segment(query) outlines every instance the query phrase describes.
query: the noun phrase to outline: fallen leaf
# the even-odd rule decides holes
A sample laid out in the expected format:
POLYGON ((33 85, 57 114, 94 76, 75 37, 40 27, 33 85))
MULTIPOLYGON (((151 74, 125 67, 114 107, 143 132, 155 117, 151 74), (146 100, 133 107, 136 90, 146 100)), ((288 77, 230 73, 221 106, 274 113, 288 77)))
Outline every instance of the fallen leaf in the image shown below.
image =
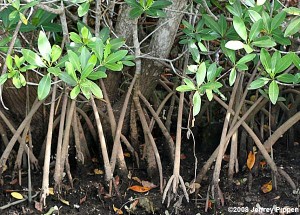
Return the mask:
POLYGON ((7 165, 5 163, 2 167, 2 172, 5 172, 7 169, 7 165))
POLYGON ((115 178, 115 186, 118 186, 120 183, 120 178, 117 174, 117 176, 115 176, 114 180, 115 178))
POLYGON ((18 179, 16 178, 12 180, 9 184, 11 185, 15 185, 18 181, 18 179))
POLYGON ((95 169, 94 170, 94 174, 96 175, 100 175, 104 174, 104 171, 103 170, 95 169))
POLYGON ((251 150, 248 155, 247 163, 247 167, 248 167, 250 171, 254 165, 255 161, 255 155, 251 150))
POLYGON ((224 154, 223 159, 224 161, 229 162, 230 158, 230 155, 226 154, 224 154))
POLYGON ((135 185, 128 188, 129 189, 130 189, 136 192, 142 193, 145 192, 149 191, 151 188, 147 187, 139 186, 140 185, 135 185))
POLYGON ((13 196, 14 198, 19 200, 24 199, 23 195, 17 192, 12 192, 11 194, 12 198, 13 196))
POLYGON ((180 156, 180 159, 183 160, 187 158, 185 154, 182 153, 180 156))
POLYGON ((129 152, 125 152, 123 155, 125 156, 123 157, 129 157, 127 158, 131 157, 130 153, 129 152))
POLYGON ((66 205, 70 206, 69 205, 69 201, 65 200, 61 198, 60 201, 66 205))
POLYGON ((51 187, 48 188, 49 192, 50 195, 54 195, 54 189, 51 187))
POLYGON ((98 159, 96 158, 92 158, 92 162, 97 163, 98 163, 98 159))
POLYGON ((132 180, 139 182, 137 183, 142 183, 142 181, 137 177, 132 177, 132 180))
POLYGON ((269 183, 264 184, 261 188, 261 189, 263 193, 267 193, 271 191, 272 189, 272 181, 267 182, 269 183))
POLYGON ((80 204, 84 203, 86 201, 87 197, 86 194, 84 197, 80 199, 80 204))
POLYGON ((137 198, 131 205, 130 203, 130 209, 134 210, 136 207, 139 201, 137 198))
POLYGON ((273 198, 273 200, 277 200, 280 199, 280 196, 277 196, 273 198))
POLYGON ((158 186, 148 181, 142 181, 141 183, 143 187, 147 187, 153 189, 151 188, 155 188, 158 186))
POLYGON ((267 161, 261 161, 260 164, 261 168, 264 168, 267 163, 265 162, 267 161))
POLYGON ((30 139, 29 135, 27 133, 25 140, 26 143, 28 143, 30 139))
POLYGON ((114 212, 115 212, 120 215, 124 213, 123 212, 121 209, 119 209, 113 205, 113 208, 114 212))
POLYGON ((212 201, 210 200, 208 200, 208 208, 212 209, 212 201))
POLYGON ((43 203, 38 201, 35 201, 35 209, 41 212, 43 211, 43 203))

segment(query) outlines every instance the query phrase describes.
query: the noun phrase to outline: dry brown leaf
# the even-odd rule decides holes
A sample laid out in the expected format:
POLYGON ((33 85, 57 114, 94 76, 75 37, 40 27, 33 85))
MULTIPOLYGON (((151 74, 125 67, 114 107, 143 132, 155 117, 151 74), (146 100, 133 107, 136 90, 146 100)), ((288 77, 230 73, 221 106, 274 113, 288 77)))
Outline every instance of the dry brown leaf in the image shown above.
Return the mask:
POLYGON ((54 195, 54 189, 51 187, 48 188, 49 192, 50 195, 54 195))
POLYGON ((261 161, 260 164, 261 168, 264 168, 267 163, 265 162, 267 161, 261 161))
POLYGON ((38 201, 35 201, 35 209, 41 212, 43 211, 43 203, 38 201))
POLYGON ((12 192, 11 195, 12 197, 19 200, 24 199, 23 195, 17 192, 12 192))
POLYGON ((140 186, 139 185, 135 185, 128 188, 129 189, 130 189, 136 192, 143 193, 143 192, 147 192, 152 188, 140 186))
POLYGON ((182 153, 181 155, 180 153, 180 159, 183 160, 187 158, 187 156, 186 155, 182 153))
POLYGON ((130 153, 129 152, 125 152, 123 155, 125 156, 123 157, 129 157, 127 158, 131 157, 130 153))
POLYGON ((115 212, 120 215, 124 213, 123 212, 121 209, 119 209, 113 205, 113 208, 114 212, 115 212))
POLYGON ((137 183, 142 183, 142 181, 137 177, 132 177, 132 180, 139 182, 137 183))
POLYGON ((255 161, 255 155, 251 150, 248 155, 247 163, 247 167, 248 167, 250 171, 254 165, 255 161))
POLYGON ((261 188, 261 189, 263 193, 267 193, 271 191, 272 189, 272 181, 268 181, 270 182, 264 184, 261 188))
POLYGON ((87 198, 86 194, 84 197, 80 199, 80 203, 78 204, 81 204, 85 202, 87 198))
POLYGON ((29 135, 27 133, 25 140, 26 143, 28 143, 30 139, 29 135))
POLYGON ((153 189, 151 188, 155 188, 158 186, 148 181, 143 181, 141 182, 142 186, 147 187, 153 189))
POLYGON ((137 198, 133 203, 130 204, 130 209, 134 210, 136 207, 139 201, 137 198))
POLYGON ((15 185, 18 181, 18 179, 16 178, 12 180, 9 184, 11 185, 15 185))
POLYGON ((104 171, 103 170, 95 169, 94 170, 94 174, 96 175, 100 175, 104 174, 104 171))

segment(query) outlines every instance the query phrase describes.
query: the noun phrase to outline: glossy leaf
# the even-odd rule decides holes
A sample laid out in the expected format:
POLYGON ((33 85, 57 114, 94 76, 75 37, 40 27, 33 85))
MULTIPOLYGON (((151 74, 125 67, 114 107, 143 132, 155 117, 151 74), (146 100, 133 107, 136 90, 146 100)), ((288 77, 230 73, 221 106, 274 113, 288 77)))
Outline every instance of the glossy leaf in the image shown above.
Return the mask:
POLYGON ((213 81, 216 77, 218 75, 217 71, 217 67, 216 63, 213 63, 208 67, 207 72, 207 80, 209 81, 213 81))
POLYGON ((265 69, 268 73, 271 71, 271 57, 269 53, 269 52, 264 49, 262 49, 260 54, 260 58, 261 62, 265 69))
POLYGON ((38 88, 38 99, 41 100, 45 99, 48 95, 50 91, 51 87, 51 78, 50 74, 48 74, 44 76, 39 83, 38 88))
POLYGON ((262 88, 264 86, 269 82, 269 79, 265 78, 261 78, 263 77, 259 78, 256 80, 255 80, 252 82, 251 83, 248 89, 251 90, 262 88))
POLYGON ((194 95, 193 96, 193 116, 195 116, 200 112, 201 106, 201 97, 198 91, 195 91, 194 95))
POLYGON ((80 92, 80 88, 78 84, 77 86, 76 86, 72 89, 70 93, 70 97, 71 99, 75 99, 78 95, 80 92))
POLYGON ((284 36, 285 37, 290 36, 300 31, 300 17, 297 18, 292 20, 289 24, 285 31, 284 36))
POLYGON ((279 89, 278 85, 274 79, 269 86, 269 96, 270 100, 274 106, 276 104, 279 94, 279 89))
POLYGON ((294 75, 290 74, 281 74, 277 76, 276 75, 276 80, 277 80, 284 83, 292 83, 290 84, 297 82, 297 79, 294 75))
POLYGON ((71 32, 70 35, 70 40, 76 43, 82 43, 81 37, 76 33, 75 32, 71 32))
POLYGON ((232 41, 228 41, 225 45, 225 47, 232 50, 236 50, 243 49, 244 47, 244 43, 240 42, 242 41, 234 40, 230 40, 232 41))
POLYGON ((115 38, 111 40, 110 39, 111 48, 112 50, 116 50, 122 47, 125 43, 125 39, 123 38, 115 38))
POLYGON ((194 84, 190 79, 184 78, 183 80, 187 86, 188 86, 192 89, 196 89, 194 84))
POLYGON ((9 70, 13 70, 13 59, 11 55, 9 53, 6 58, 6 65, 8 69, 9 70))
POLYGON ((257 38, 263 28, 263 23, 261 18, 260 20, 259 20, 254 23, 253 24, 251 27, 249 34, 249 40, 252 41, 256 38, 257 38))
POLYGON ((66 70, 69 76, 72 77, 73 80, 78 81, 77 74, 76 76, 76 71, 75 71, 72 63, 70 62, 66 62, 65 65, 66 70))
POLYGON ((52 63, 58 60, 61 55, 62 51, 62 49, 57 45, 53 45, 51 51, 51 55, 50 53, 51 57, 51 61, 52 63))
POLYGON ((120 50, 118 51, 113 53, 108 56, 105 60, 105 64, 114 63, 115 63, 121 60, 127 55, 128 51, 126 50, 120 50))
POLYGON ((204 21, 205 19, 205 24, 214 31, 220 35, 221 35, 221 30, 217 22, 208 15, 204 14, 206 15, 203 15, 204 21))
POLYGON ((43 31, 40 31, 38 39, 38 49, 42 57, 48 62, 50 62, 51 49, 51 45, 46 35, 43 31))
POLYGON ((74 52, 70 50, 68 50, 68 58, 70 62, 74 68, 76 70, 80 72, 81 72, 81 69, 80 60, 77 54, 74 52))
POLYGON ((113 63, 106 63, 105 66, 106 68, 112 71, 121 71, 123 68, 123 64, 113 63))
POLYGON ((188 43, 189 52, 191 53, 193 60, 197 63, 199 63, 200 59, 200 54, 198 48, 195 43, 195 42, 192 41, 188 43))
POLYGON ((202 62, 199 66, 196 73, 196 79, 197 87, 198 87, 204 82, 206 75, 206 67, 205 62, 202 62))
POLYGON ((103 98, 103 95, 102 91, 99 86, 95 83, 91 81, 90 82, 90 87, 91 91, 96 98, 101 99, 103 98))
POLYGON ((78 16, 81 17, 85 15, 88 11, 90 6, 90 3, 89 2, 85 2, 81 4, 78 9, 78 16))
POLYGON ((130 9, 129 16, 129 17, 133 19, 137 18, 142 15, 144 11, 143 10, 143 9, 139 7, 137 8, 138 7, 134 8, 131 10, 130 9))
POLYGON ((292 58, 291 54, 288 54, 284 56, 277 61, 276 62, 275 71, 274 69, 275 74, 280 73, 286 70, 292 63, 292 58))
POLYGON ((250 54, 246 55, 240 59, 237 63, 238 64, 244 64, 249 62, 253 60, 256 56, 256 54, 250 54))
POLYGON ((172 3, 171 1, 161 0, 157 0, 156 2, 155 0, 151 6, 151 8, 160 9, 162 9, 171 5, 172 3))
POLYGON ((66 83, 71 86, 76 86, 77 84, 76 80, 75 80, 66 72, 62 72, 61 74, 60 72, 59 78, 66 83))
POLYGON ((190 86, 186 85, 182 85, 180 86, 179 86, 175 89, 179 92, 187 92, 195 90, 194 86, 192 89, 190 86))
POLYGON ((240 37, 245 41, 247 40, 247 32, 246 27, 243 20, 239 17, 235 16, 233 18, 233 25, 235 30, 240 37))
POLYGON ((285 20, 286 14, 284 11, 282 11, 279 13, 272 19, 271 24, 271 31, 272 31, 280 26, 283 22, 285 20))
POLYGON ((46 67, 46 66, 40 57, 34 52, 30 50, 26 49, 22 49, 22 53, 25 59, 29 64, 39 67, 46 67))
POLYGON ((253 41, 252 44, 252 45, 263 48, 267 48, 276 46, 276 43, 269 37, 260 37, 262 38, 258 38, 258 39, 253 41))
POLYGON ((103 71, 99 71, 99 70, 95 72, 93 72, 90 74, 89 75, 87 78, 93 80, 97 80, 101 78, 106 78, 107 76, 107 74, 103 71))
POLYGON ((23 13, 19 12, 21 13, 19 13, 20 19, 24 25, 27 25, 28 24, 28 20, 23 13))
POLYGON ((47 69, 48 72, 56 76, 58 76, 61 72, 60 68, 56 67, 51 67, 47 69))
POLYGON ((236 69, 234 66, 231 70, 229 77, 229 85, 231 86, 235 83, 236 77, 236 69))
POLYGON ((8 74, 6 73, 0 76, 0 85, 3 85, 6 81, 8 78, 8 74))
POLYGON ((212 101, 213 97, 213 94, 211 89, 206 89, 205 92, 206 90, 206 95, 209 101, 212 101))
POLYGON ((289 14, 294 15, 300 16, 300 8, 292 7, 287 7, 289 8, 285 8, 282 10, 289 14))
POLYGON ((261 15, 257 12, 253 10, 248 10, 249 16, 253 23, 255 23, 259 20, 262 19, 261 15))

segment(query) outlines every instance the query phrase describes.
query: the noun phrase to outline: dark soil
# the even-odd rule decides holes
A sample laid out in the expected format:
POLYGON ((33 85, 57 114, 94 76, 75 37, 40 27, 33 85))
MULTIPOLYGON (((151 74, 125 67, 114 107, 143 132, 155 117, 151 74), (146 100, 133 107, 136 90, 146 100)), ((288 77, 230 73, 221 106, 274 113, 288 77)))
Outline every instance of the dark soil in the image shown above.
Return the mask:
MULTIPOLYGON (((172 201, 167 209, 166 203, 162 204, 162 195, 157 187, 145 193, 137 193, 127 189, 130 186, 140 184, 132 179, 127 182, 120 180, 118 186, 121 196, 118 198, 115 192, 113 197, 108 197, 108 187, 104 180, 104 175, 94 175, 94 169, 100 166, 96 163, 86 166, 84 171, 73 171, 74 189, 69 188, 67 178, 64 182, 65 186, 61 199, 68 201, 69 205, 66 204, 53 195, 49 196, 46 201, 47 207, 41 212, 35 208, 35 201, 39 201, 39 195, 36 196, 30 204, 26 201, 3 210, 0 210, 0 214, 45 214, 51 207, 56 206, 60 209, 53 214, 99 214, 104 215, 115 214, 113 207, 120 208, 124 214, 189 214, 193 215, 204 214, 281 214, 263 211, 274 207, 299 210, 300 203, 299 199, 300 163, 300 146, 295 146, 292 151, 288 151, 284 146, 278 146, 274 151, 274 158, 277 165, 282 168, 289 174, 296 184, 298 191, 294 192, 287 182, 281 179, 277 179, 278 189, 267 193, 261 192, 261 186, 271 180, 271 172, 267 165, 260 169, 257 176, 253 175, 252 186, 251 192, 248 189, 249 175, 249 171, 245 170, 235 175, 234 179, 235 183, 230 187, 226 180, 227 163, 224 162, 222 173, 222 178, 220 183, 225 199, 225 206, 218 208, 212 199, 211 206, 207 212, 204 211, 208 188, 213 170, 209 170, 208 177, 202 183, 197 199, 194 194, 191 194, 189 204, 183 197, 182 202, 178 201, 172 201), (136 208, 128 212, 131 204, 137 203, 136 208), (260 207, 261 213, 249 212, 254 209, 258 210, 260 207)), ((13 182, 8 170, 4 176, 4 184, 1 188, 0 193, 0 206, 7 205, 17 200, 11 197, 10 190, 16 190, 26 196, 28 192, 22 191, 27 189, 27 172, 22 173, 22 187, 13 182)), ((195 159, 191 144, 185 143, 183 146, 183 155, 181 162, 181 174, 185 182, 189 182, 194 178, 195 172, 195 159)), ((37 171, 32 174, 33 194, 38 191, 42 183, 42 172, 37 171)), ((164 170, 165 182, 172 175, 172 168, 166 158, 162 156, 164 170)), ((132 175, 138 177, 142 180, 152 181, 147 177, 145 169, 136 169, 131 171, 132 175)), ((198 161, 198 171, 209 155, 198 151, 196 154, 198 161)), ((295 212, 289 214, 300 214, 295 212)))

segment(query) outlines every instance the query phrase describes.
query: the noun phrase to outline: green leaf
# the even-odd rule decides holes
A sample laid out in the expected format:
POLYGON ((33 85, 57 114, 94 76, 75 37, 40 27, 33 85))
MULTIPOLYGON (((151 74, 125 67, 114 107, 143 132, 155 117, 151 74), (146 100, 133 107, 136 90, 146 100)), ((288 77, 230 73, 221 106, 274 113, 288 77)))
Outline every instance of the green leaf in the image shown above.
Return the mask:
POLYGON ((115 63, 121 60, 127 55, 128 51, 126 50, 120 50, 118 51, 113 53, 108 56, 105 60, 105 65, 108 64, 115 63))
POLYGON ((263 28, 263 23, 261 18, 260 20, 259 20, 252 25, 249 33, 249 40, 252 41, 256 38, 257 38, 263 28))
POLYGON ((81 38, 77 33, 73 32, 71 32, 70 35, 71 42, 72 40, 73 42, 81 44, 82 42, 81 38))
POLYGON ((198 42, 198 45, 201 51, 203 52, 207 52, 208 51, 207 48, 202 44, 204 43, 198 42))
POLYGON ((226 33, 227 29, 227 22, 224 15, 222 14, 221 13, 219 20, 218 19, 218 24, 220 31, 222 37, 224 37, 226 33))
POLYGON ((277 80, 284 83, 294 83, 298 80, 297 79, 294 75, 290 74, 281 74, 277 76, 276 79, 277 80))
POLYGON ((133 19, 140 17, 143 13, 144 12, 142 8, 138 7, 140 8, 134 8, 130 10, 129 15, 130 18, 133 19))
POLYGON ((195 115, 199 114, 201 107, 201 97, 198 91, 195 91, 194 95, 193 96, 193 116, 197 116, 195 115))
POLYGON ((183 26, 192 32, 194 31, 194 29, 193 25, 192 25, 188 22, 184 20, 182 20, 182 24, 185 25, 183 26))
POLYGON ((16 10, 12 11, 9 15, 9 21, 10 21, 14 20, 18 15, 19 17, 19 11, 16 10))
POLYGON ((284 11, 282 11, 279 13, 272 19, 271 24, 271 31, 272 31, 280 26, 283 22, 285 20, 286 14, 284 11))
POLYGON ((77 71, 81 72, 81 69, 80 60, 77 54, 74 52, 70 50, 66 51, 68 52, 68 56, 69 60, 72 65, 77 71))
POLYGON ((62 72, 59 74, 59 78, 64 82, 70 86, 75 86, 77 85, 77 81, 76 81, 66 72, 62 72))
POLYGON ((236 67, 239 71, 244 71, 248 70, 248 66, 245 64, 237 64, 236 67))
POLYGON ((196 42, 192 41, 188 43, 189 50, 192 56, 193 60, 197 63, 199 63, 200 59, 200 54, 198 48, 195 43, 196 42))
POLYGON ((46 66, 40 57, 34 52, 30 50, 24 49, 22 49, 22 53, 25 59, 29 64, 39 67, 46 67, 46 66))
POLYGON ((83 70, 81 75, 81 79, 83 79, 89 76, 93 71, 94 65, 92 64, 87 64, 85 68, 83 70))
POLYGON ((290 36, 298 32, 299 32, 300 28, 300 16, 299 18, 293 19, 289 24, 285 31, 284 36, 285 37, 290 36))
POLYGON ((87 80, 83 82, 80 84, 81 93, 82 92, 85 97, 89 100, 91 95, 91 88, 90 81, 87 80))
POLYGON ((15 55, 14 60, 17 67, 20 68, 21 66, 25 61, 24 57, 19 58, 17 55, 15 55))
POLYGON ((231 50, 238 50, 244 48, 244 43, 240 42, 242 41, 234 40, 230 40, 232 41, 228 41, 225 45, 225 47, 231 50))
POLYGON ((20 0, 15 0, 11 2, 11 4, 15 9, 19 10, 20 8, 20 0))
POLYGON ((74 98, 75 100, 76 98, 80 92, 80 88, 78 84, 77 86, 76 86, 72 89, 70 93, 70 97, 73 101, 74 98))
POLYGON ((51 78, 50 74, 48 74, 44 76, 39 83, 38 88, 38 99, 41 100, 45 99, 48 95, 50 91, 51 87, 51 78))
POLYGON ((276 73, 274 74, 280 73, 286 70, 292 63, 293 59, 292 60, 292 56, 291 54, 287 54, 277 61, 274 72, 276 73))
POLYGON ((295 7, 287 7, 289 8, 285 8, 282 10, 289 14, 294 15, 300 16, 300 9, 295 7))
POLYGON ((78 80, 76 73, 76 71, 75 71, 72 63, 71 62, 67 62, 66 61, 65 66, 67 72, 70 76, 70 77, 77 82, 78 80))
POLYGON ((281 53, 280 55, 279 51, 275 51, 272 56, 271 59, 271 69, 273 73, 275 71, 275 67, 277 63, 281 58, 281 53))
POLYGON ((112 50, 116 50, 122 47, 125 43, 125 39, 123 38, 116 38, 111 40, 110 39, 111 48, 112 50))
POLYGON ((3 85, 6 81, 8 78, 8 74, 6 73, 0 76, 0 85, 3 85))
POLYGON ((123 65, 124 64, 126 66, 135 66, 135 63, 131 61, 122 61, 124 60, 121 61, 123 65))
POLYGON ((253 10, 248 10, 250 19, 251 19, 253 23, 255 23, 261 19, 262 19, 261 15, 257 12, 253 10))
POLYGON ((79 6, 78 11, 78 16, 81 17, 85 15, 88 11, 90 6, 90 3, 88 2, 84 2, 86 3, 83 3, 79 6))
POLYGON ((250 54, 246 55, 240 59, 237 63, 238 64, 246 64, 248 62, 253 60, 256 56, 256 54, 250 54))
POLYGON ((93 72, 90 74, 89 75, 87 78, 91 80, 97 80, 103 78, 107 78, 107 74, 103 71, 95 71, 97 72, 93 72))
POLYGON ((270 73, 271 71, 271 57, 269 53, 269 52, 264 49, 262 49, 260 55, 260 59, 262 64, 267 72, 270 73))
POLYGON ((218 73, 217 72, 217 67, 216 63, 213 63, 208 67, 207 72, 207 79, 208 81, 212 81, 215 80, 216 77, 218 73))
POLYGON ((266 85, 269 81, 269 79, 261 77, 257 79, 252 82, 251 83, 249 87, 248 86, 248 90, 253 90, 261 88, 266 85))
POLYGON ((85 26, 83 26, 80 31, 81 35, 83 39, 88 39, 90 34, 89 29, 85 26))
POLYGON ((121 71, 123 68, 123 64, 113 63, 106 63, 104 66, 108 69, 112 71, 121 71))
POLYGON ((277 101, 279 93, 279 89, 278 85, 274 79, 270 84, 269 87, 269 95, 270 101, 271 101, 273 105, 275 105, 277 101))
POLYGON ((187 92, 195 90, 195 88, 191 88, 190 86, 186 85, 183 85, 179 86, 175 89, 179 92, 187 92))
POLYGON ((206 89, 205 92, 206 90, 206 95, 209 101, 212 101, 213 97, 213 94, 211 89, 206 89))
POLYGON ((110 29, 108 27, 104 27, 104 29, 103 27, 99 33, 99 39, 100 39, 104 42, 106 42, 109 37, 110 33, 110 29))
POLYGON ((263 9, 262 14, 262 19, 264 24, 265 30, 269 33, 270 33, 271 23, 270 15, 265 11, 263 9))
POLYGON ((247 32, 246 27, 243 20, 239 17, 235 16, 233 18, 233 26, 238 35, 245 41, 247 41, 247 32))
POLYGON ((236 69, 234 66, 231 70, 229 77, 229 85, 231 86, 235 83, 236 77, 236 69))
POLYGON ((21 87, 26 85, 26 81, 24 76, 20 73, 17 73, 19 74, 13 76, 12 81, 13 85, 18 89, 21 88, 21 87))
POLYGON ((24 25, 27 25, 28 23, 28 21, 24 14, 20 12, 19 14, 20 18, 20 19, 24 25))
POLYGON ((104 45, 101 39, 97 38, 96 43, 95 49, 93 49, 94 52, 100 62, 102 62, 104 49, 104 45))
POLYGON ((190 79, 184 78, 183 80, 187 86, 188 86, 192 89, 196 89, 196 88, 194 84, 190 79))
POLYGON ((250 54, 251 53, 254 51, 252 47, 250 45, 246 44, 244 46, 244 51, 245 49, 246 53, 250 54))
POLYGON ((57 45, 53 45, 51 51, 51 55, 50 53, 51 57, 51 62, 53 63, 58 60, 61 55, 62 51, 62 49, 57 45))
POLYGON ((136 0, 125 0, 125 1, 129 6, 134 7, 141 7, 140 4, 138 4, 136 0))
POLYGON ((267 48, 276 46, 276 44, 270 37, 266 36, 259 38, 252 42, 251 44, 255 46, 263 48, 267 48))
POLYGON ((187 68, 187 74, 193 74, 197 72, 198 66, 199 65, 188 65, 187 68))
POLYGON ((151 8, 158 9, 162 9, 167 7, 171 5, 173 3, 170 1, 165 1, 167 0, 161 1, 163 0, 157 0, 156 2, 155 0, 151 6, 151 8))
POLYGON ((196 73, 196 77, 197 87, 198 87, 204 82, 206 75, 206 67, 205 62, 202 62, 199 66, 196 73))
POLYGON ((212 19, 209 15, 204 14, 203 17, 205 21, 205 24, 214 31, 220 35, 221 35, 221 31, 220 27, 217 22, 212 19))
POLYGON ((90 88, 92 93, 96 98, 101 99, 103 98, 103 95, 102 91, 98 85, 91 81, 90 82, 90 88))
POLYGON ((223 85, 219 82, 213 81, 215 82, 209 82, 201 86, 201 89, 207 90, 206 89, 216 90, 222 87, 223 85))
POLYGON ((300 70, 300 57, 294 53, 292 55, 292 60, 293 64, 297 67, 298 70, 300 70))
POLYGON ((50 62, 51 49, 51 45, 46 35, 43 31, 40 31, 38 39, 38 49, 42 57, 48 62, 50 62))
POLYGON ((47 69, 47 73, 48 72, 54 75, 55 76, 59 76, 59 75, 61 72, 60 68, 55 67, 51 67, 47 69))
MULTIPOLYGON (((87 48, 86 47, 82 47, 79 59, 80 59, 80 65, 81 69, 85 68, 87 64, 89 59, 90 59, 91 55, 91 54, 87 48)), ((96 60, 97 60, 96 56, 95 59, 96 60)))
POLYGON ((8 69, 9 70, 13 70, 13 59, 11 55, 9 54, 8 53, 6 60, 6 65, 8 69))

